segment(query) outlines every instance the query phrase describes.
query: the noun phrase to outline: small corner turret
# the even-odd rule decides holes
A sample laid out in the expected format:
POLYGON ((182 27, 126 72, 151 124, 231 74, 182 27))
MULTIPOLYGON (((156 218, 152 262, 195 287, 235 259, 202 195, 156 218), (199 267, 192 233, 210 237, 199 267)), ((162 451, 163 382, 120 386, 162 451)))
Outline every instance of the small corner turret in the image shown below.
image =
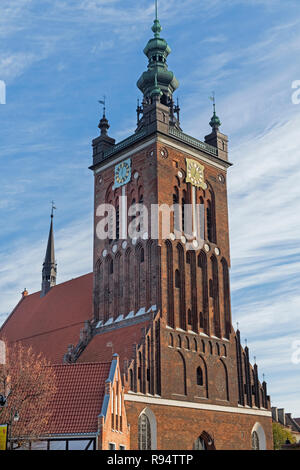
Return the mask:
POLYGON ((212 99, 213 103, 213 115, 211 119, 209 124, 212 128, 212 132, 209 135, 205 136, 205 143, 217 148, 218 152, 218 157, 224 160, 228 161, 228 137, 224 134, 219 131, 220 125, 221 127, 221 122, 219 118, 216 113, 215 104, 215 98, 213 95, 212 99))
POLYGON ((115 139, 111 138, 108 134, 108 130, 110 126, 106 116, 105 98, 104 101, 99 101, 100 104, 103 104, 103 115, 99 122, 98 127, 100 130, 100 136, 96 138, 92 141, 93 153, 93 163, 94 165, 103 159, 105 152, 110 149, 114 147, 115 143, 115 139))

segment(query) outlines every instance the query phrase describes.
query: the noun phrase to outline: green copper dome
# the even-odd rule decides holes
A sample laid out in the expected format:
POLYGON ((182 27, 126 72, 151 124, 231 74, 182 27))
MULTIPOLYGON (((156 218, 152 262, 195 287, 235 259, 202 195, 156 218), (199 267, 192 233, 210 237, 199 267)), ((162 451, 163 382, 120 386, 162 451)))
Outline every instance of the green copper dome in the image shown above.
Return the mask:
POLYGON ((211 119, 210 123, 209 123, 212 128, 212 129, 217 130, 218 130, 221 125, 221 122, 219 118, 216 114, 215 110, 214 109, 213 115, 211 119))
POLYGON ((145 98, 150 98, 153 94, 157 94, 157 88, 159 88, 162 94, 169 98, 171 98, 174 91, 178 88, 179 84, 173 72, 168 70, 167 62, 167 58, 171 51, 170 47, 164 39, 159 36, 162 28, 158 19, 156 18, 152 27, 152 31, 154 32, 154 38, 150 39, 144 49, 144 52, 149 61, 148 66, 148 70, 142 74, 137 83, 137 85, 143 94, 145 98))

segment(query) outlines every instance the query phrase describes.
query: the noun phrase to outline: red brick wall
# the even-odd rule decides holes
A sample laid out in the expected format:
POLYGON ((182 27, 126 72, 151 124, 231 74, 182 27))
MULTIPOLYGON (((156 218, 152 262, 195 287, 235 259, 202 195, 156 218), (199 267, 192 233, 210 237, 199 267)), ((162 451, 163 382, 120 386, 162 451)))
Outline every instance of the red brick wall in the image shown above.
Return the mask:
MULTIPOLYGON (((230 267, 226 171, 202 161, 204 168, 207 190, 196 189, 196 202, 204 201, 205 213, 210 201, 214 208, 216 238, 214 242, 208 240, 207 218, 205 224, 205 241, 209 246, 209 251, 202 250, 201 259, 199 250, 192 253, 186 250, 186 244, 178 240, 168 242, 172 252, 172 269, 170 269, 170 257, 165 240, 152 241, 153 245, 141 239, 135 247, 128 238, 126 250, 121 247, 122 241, 116 242, 117 250, 113 254, 112 247, 115 243, 95 239, 95 313, 100 319, 114 317, 156 304, 160 311, 160 321, 155 324, 156 333, 150 330, 140 337, 130 368, 134 384, 134 392, 158 394, 165 398, 194 402, 238 406, 238 384, 235 334, 231 325, 230 300, 228 281, 223 274, 224 265, 230 267), (102 257, 103 248, 107 250, 116 268, 111 276, 107 269, 107 260, 102 257), (201 387, 196 383, 196 369, 201 366, 205 381, 201 387), (203 262, 206 266, 207 297, 203 289, 203 262), (180 270, 181 288, 175 286, 175 270, 180 270), (174 319, 172 329, 168 328, 171 308, 174 319), (140 262, 140 251, 143 247, 145 254, 144 263, 140 262), (200 323, 200 312, 205 315, 205 325, 200 323), (192 324, 189 320, 188 310, 192 312, 192 324), (130 256, 126 257, 127 248, 131 249, 130 256), (173 334, 173 345, 169 342, 173 334)), ((194 158, 189 154, 158 142, 131 156, 133 177, 136 171, 140 175, 127 185, 128 205, 142 193, 144 203, 149 209, 152 203, 173 205, 174 186, 178 187, 180 203, 186 190, 186 202, 191 204, 191 186, 185 182, 186 166, 185 157, 194 158)), ((235 414, 184 410, 176 422, 176 408, 164 408, 160 422, 160 448, 192 449, 192 443, 201 433, 197 424, 200 417, 208 427, 205 431, 218 437, 218 448, 249 448, 250 431, 256 421, 255 417, 235 414), (180 442, 171 443, 179 428, 183 428, 180 442), (171 428, 162 424, 171 418, 171 428), (168 437, 164 437, 168 428, 168 437)), ((95 207, 105 201, 115 203, 122 190, 111 191, 110 186, 114 179, 114 164, 96 175, 95 182, 95 207)), ((263 418, 265 430, 271 443, 271 420, 263 418)), ((130 403, 131 416, 137 424, 137 411, 130 403)), ((136 448, 136 430, 132 428, 133 448, 136 448)), ((124 389, 130 389, 130 373, 124 389)), ((249 389, 253 390, 252 366, 249 389)), ((250 401, 254 405, 254 399, 251 394, 250 401)))
POLYGON ((109 443, 114 443, 116 450, 120 450, 120 445, 125 446, 126 450, 130 449, 130 430, 128 426, 127 415, 124 400, 124 388, 122 384, 119 366, 119 359, 113 383, 106 383, 106 393, 110 393, 110 398, 107 410, 106 420, 102 417, 99 418, 99 431, 98 448, 104 450, 109 450, 109 443))
POLYGON ((144 405, 141 403, 129 402, 125 401, 131 432, 131 449, 135 450, 138 449, 138 418, 141 412, 148 406, 155 415, 157 423, 157 448, 160 450, 192 450, 194 441, 205 431, 214 439, 216 450, 251 450, 251 431, 256 422, 259 422, 264 429, 266 437, 267 449, 271 450, 273 446, 271 422, 271 418, 239 414, 181 408, 170 406, 154 405, 144 405))

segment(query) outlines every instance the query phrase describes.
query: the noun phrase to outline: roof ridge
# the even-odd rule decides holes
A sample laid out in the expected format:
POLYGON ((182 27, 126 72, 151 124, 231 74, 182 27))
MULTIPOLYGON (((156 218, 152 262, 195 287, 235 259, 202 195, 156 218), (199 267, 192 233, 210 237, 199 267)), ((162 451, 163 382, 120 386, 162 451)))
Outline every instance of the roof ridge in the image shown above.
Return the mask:
POLYGON ((72 363, 66 363, 52 364, 45 367, 55 367, 62 366, 60 367, 71 366, 79 366, 94 365, 92 366, 99 365, 110 365, 113 359, 111 361, 95 362, 77 363, 78 362, 72 363))

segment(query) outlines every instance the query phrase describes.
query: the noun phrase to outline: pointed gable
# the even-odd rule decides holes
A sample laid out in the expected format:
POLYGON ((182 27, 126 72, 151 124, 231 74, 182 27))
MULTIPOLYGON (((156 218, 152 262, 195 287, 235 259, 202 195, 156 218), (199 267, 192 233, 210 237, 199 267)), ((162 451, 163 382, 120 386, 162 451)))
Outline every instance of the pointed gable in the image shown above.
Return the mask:
POLYGON ((32 346, 35 351, 43 353, 51 363, 62 363, 63 357, 67 350, 69 344, 77 344, 80 330, 83 326, 85 321, 92 318, 93 309, 92 304, 93 274, 91 273, 58 285, 52 288, 45 297, 41 297, 39 292, 23 297, 19 303, 3 325, 0 330, 0 337, 8 339, 8 342, 20 341, 27 346, 32 346))

